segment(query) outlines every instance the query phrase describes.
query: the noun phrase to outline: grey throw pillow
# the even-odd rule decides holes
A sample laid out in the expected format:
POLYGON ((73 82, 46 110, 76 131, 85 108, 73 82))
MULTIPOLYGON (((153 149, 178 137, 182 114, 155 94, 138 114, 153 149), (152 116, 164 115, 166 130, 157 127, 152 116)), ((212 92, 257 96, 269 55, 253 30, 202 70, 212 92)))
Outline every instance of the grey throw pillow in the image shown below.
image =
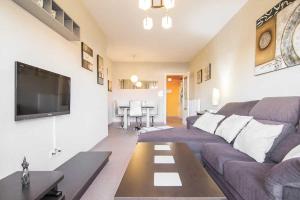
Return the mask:
POLYGON ((289 135, 280 142, 274 149, 270 154, 270 159, 273 161, 278 163, 282 161, 282 160, 290 150, 294 148, 296 146, 300 144, 300 134, 296 134, 294 133, 289 135))

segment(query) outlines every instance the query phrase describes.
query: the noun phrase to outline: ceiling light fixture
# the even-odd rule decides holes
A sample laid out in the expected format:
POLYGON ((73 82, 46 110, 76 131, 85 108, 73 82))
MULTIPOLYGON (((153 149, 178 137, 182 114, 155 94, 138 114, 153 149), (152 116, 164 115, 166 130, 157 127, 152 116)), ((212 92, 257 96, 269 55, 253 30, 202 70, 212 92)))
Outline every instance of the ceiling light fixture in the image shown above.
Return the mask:
POLYGON ((132 83, 134 83, 138 82, 138 76, 134 75, 132 75, 130 79, 132 83))
POLYGON ((146 17, 143 21, 143 25, 145 30, 151 30, 153 27, 153 22, 152 18, 148 17, 146 17))
POLYGON ((152 6, 151 0, 139 0, 139 8, 143 10, 147 10, 151 8, 152 6))
POLYGON ((164 7, 167 9, 171 9, 175 7, 175 0, 164 0, 163 3, 164 7))
MULTIPOLYGON (((151 8, 155 9, 164 8, 166 9, 166 11, 175 7, 175 0, 139 0, 139 8, 145 11, 151 8)), ((165 29, 169 29, 172 27, 173 23, 172 19, 170 16, 166 15, 162 18, 162 27, 165 29)), ((151 30, 153 27, 153 19, 147 16, 143 21, 143 25, 145 30, 151 30)))
POLYGON ((171 17, 166 15, 166 17, 165 15, 162 19, 162 27, 165 29, 170 29, 172 26, 172 18, 171 17))

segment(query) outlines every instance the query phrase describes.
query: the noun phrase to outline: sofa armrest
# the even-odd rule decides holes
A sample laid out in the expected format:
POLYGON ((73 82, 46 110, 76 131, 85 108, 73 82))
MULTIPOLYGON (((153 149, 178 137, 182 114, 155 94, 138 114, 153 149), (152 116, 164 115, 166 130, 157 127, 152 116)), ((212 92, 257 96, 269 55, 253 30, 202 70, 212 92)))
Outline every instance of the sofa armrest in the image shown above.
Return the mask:
POLYGON ((186 122, 187 128, 188 129, 190 129, 195 122, 200 116, 189 116, 191 117, 187 117, 186 120, 187 124, 186 122))
POLYGON ((273 199, 280 200, 285 199, 284 196, 288 195, 292 195, 293 191, 298 191, 296 190, 290 190, 287 188, 300 189, 300 158, 293 158, 295 159, 290 159, 280 163, 274 166, 270 171, 265 180, 265 184, 267 191, 275 198, 273 199), (290 191, 288 193, 287 195, 285 191, 286 189, 290 191))
POLYGON ((292 200, 299 199, 300 195, 300 188, 288 187, 284 187, 283 194, 283 200, 292 200))

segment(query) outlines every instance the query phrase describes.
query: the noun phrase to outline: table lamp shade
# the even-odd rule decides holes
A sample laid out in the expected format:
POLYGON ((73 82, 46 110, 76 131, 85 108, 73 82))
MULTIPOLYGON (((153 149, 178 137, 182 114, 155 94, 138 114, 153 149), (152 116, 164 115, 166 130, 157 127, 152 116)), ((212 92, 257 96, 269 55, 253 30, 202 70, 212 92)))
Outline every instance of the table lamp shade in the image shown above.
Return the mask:
POLYGON ((218 106, 220 101, 220 90, 216 88, 213 88, 212 97, 212 105, 214 106, 218 106))

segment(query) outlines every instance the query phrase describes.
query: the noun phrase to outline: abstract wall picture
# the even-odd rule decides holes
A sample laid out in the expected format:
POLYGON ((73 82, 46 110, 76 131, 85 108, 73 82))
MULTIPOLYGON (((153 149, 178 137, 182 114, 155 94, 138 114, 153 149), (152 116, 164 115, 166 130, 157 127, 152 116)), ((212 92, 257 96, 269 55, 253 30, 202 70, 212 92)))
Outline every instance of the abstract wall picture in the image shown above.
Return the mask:
POLYGON ((257 20, 256 27, 256 50, 255 67, 254 74, 257 75, 263 74, 291 67, 300 65, 300 0, 283 0, 275 6, 264 15, 257 20))
POLYGON ((104 61, 103 57, 102 57, 98 55, 97 56, 97 83, 101 85, 104 85, 104 61))
POLYGON ((203 78, 203 71, 201 68, 197 73, 197 84, 201 84, 203 81, 202 76, 203 78))
POLYGON ((211 79, 211 64, 208 65, 208 66, 204 68, 203 77, 204 75, 204 80, 207 81, 211 79))
POLYGON ((108 80, 108 92, 112 92, 112 81, 110 80, 108 80))
POLYGON ((93 71, 93 50, 88 46, 84 43, 82 41, 81 45, 81 49, 82 63, 82 67, 88 70, 93 71))

